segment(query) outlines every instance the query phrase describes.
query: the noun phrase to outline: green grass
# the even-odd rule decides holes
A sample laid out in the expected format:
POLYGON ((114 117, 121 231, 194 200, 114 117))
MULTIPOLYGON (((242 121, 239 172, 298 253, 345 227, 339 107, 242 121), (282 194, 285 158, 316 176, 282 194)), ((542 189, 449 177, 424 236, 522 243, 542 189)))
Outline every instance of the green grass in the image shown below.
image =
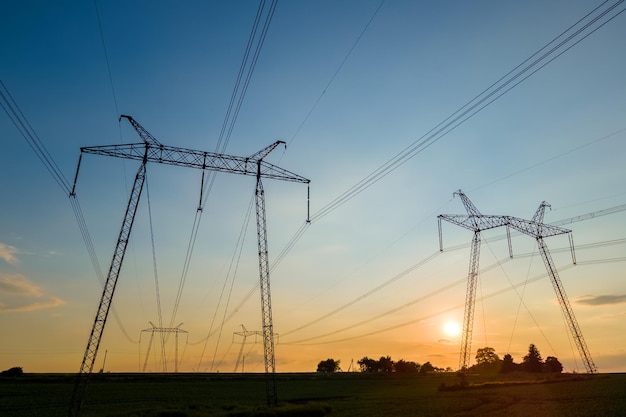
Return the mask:
MULTIPOLYGON (((410 376, 353 374, 318 375, 314 374, 277 374, 279 406, 271 409, 265 406, 265 380, 263 375, 193 374, 162 375, 156 374, 95 374, 89 386, 81 416, 88 417, 253 417, 330 416, 334 417, 443 416, 551 416, 560 417, 626 415, 626 374, 606 374, 590 377, 579 375, 513 375, 489 377, 468 376, 466 389, 443 391, 439 387, 458 385, 459 379, 455 374, 439 374, 410 376)), ((0 417, 50 416, 66 416, 74 381, 72 376, 27 374, 21 377, 0 379, 0 417)))

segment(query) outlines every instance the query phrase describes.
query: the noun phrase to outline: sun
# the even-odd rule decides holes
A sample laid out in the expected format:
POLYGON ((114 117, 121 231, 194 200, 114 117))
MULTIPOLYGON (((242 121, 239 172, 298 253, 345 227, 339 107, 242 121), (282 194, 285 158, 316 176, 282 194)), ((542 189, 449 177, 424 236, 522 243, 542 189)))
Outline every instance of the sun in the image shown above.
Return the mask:
POLYGON ((444 330, 447 335, 452 337, 454 336, 458 336, 460 333, 460 327, 456 322, 448 321, 444 326, 444 330))

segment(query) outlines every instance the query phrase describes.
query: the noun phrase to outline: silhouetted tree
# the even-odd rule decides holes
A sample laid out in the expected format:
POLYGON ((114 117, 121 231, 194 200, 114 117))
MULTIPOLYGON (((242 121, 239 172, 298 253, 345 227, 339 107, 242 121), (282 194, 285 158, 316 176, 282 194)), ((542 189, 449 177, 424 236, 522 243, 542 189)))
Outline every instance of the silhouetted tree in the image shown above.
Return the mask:
POLYGON ((534 344, 530 344, 528 354, 523 358, 522 367, 523 370, 529 372, 541 372, 543 368, 543 362, 539 351, 534 344))
POLYGON ((420 366, 419 364, 411 361, 405 361, 401 359, 395 363, 395 372, 398 373, 415 373, 419 372, 420 366))
POLYGON ((485 347, 483 348, 479 348, 475 358, 478 365, 491 365, 500 361, 500 359, 493 348, 489 347, 485 347))
POLYGON ((23 370, 22 367, 12 367, 12 368, 2 371, 1 374, 5 376, 20 376, 23 374, 23 370))
POLYGON ((425 362, 420 368, 420 373, 424 373, 433 372, 435 371, 435 367, 429 362, 425 362))
POLYGON ((545 361, 545 368, 547 372, 561 373, 563 371, 563 367, 559 360, 555 357, 551 356, 548 356, 545 361))
POLYGON ((371 359, 366 356, 356 362, 359 365, 361 372, 367 372, 369 373, 378 372, 378 361, 371 359))
POLYGON ((489 347, 486 347, 477 349, 476 360, 476 364, 472 368, 473 372, 484 373, 496 373, 500 370, 502 361, 500 359, 493 348, 489 347))
POLYGON ((324 373, 334 373, 339 371, 340 369, 340 360, 335 361, 334 359, 329 359, 322 361, 320 361, 317 367, 317 372, 324 373))
POLYGON ((501 373, 509 373, 514 371, 517 370, 518 366, 513 360, 512 356, 509 353, 505 354, 503 358, 502 363, 500 370, 501 373))
POLYGON ((391 373, 394 371, 394 362, 391 358, 390 356, 383 357, 381 356, 378 362, 378 372, 391 373))

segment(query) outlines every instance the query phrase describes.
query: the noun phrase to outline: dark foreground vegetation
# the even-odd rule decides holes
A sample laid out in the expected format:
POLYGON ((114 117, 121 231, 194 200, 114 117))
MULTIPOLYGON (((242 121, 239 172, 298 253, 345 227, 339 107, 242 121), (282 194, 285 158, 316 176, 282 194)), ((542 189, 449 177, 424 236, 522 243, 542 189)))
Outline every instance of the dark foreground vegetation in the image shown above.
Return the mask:
MULTIPOLYGON (((598 375, 509 373, 489 376, 467 375, 461 385, 459 376, 454 373, 439 373, 402 375, 391 374, 347 373, 325 374, 277 374, 279 405, 276 409, 265 408, 265 387, 263 374, 95 374, 87 392, 87 397, 82 416, 140 417, 271 416, 333 416, 337 417, 368 416, 565 416, 625 416, 626 404, 626 374, 604 374, 598 375)), ((0 377, 0 417, 48 416, 66 416, 74 379, 68 374, 27 374, 0 377)))

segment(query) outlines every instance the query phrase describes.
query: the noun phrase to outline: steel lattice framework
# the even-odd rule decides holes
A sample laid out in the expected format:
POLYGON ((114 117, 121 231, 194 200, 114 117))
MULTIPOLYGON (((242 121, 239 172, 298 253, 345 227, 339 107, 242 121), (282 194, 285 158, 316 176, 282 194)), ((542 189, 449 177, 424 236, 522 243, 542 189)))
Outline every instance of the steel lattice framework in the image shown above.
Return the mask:
POLYGON ((72 397, 69 412, 69 416, 78 416, 83 403, 87 386, 95 361, 129 239, 146 175, 146 163, 151 162, 200 169, 204 171, 217 171, 256 177, 256 193, 257 225, 261 297, 268 404, 273 405, 277 403, 275 380, 275 365, 273 331, 269 277, 269 267, 264 193, 261 179, 266 178, 310 184, 308 179, 264 161, 265 157, 280 144, 285 142, 278 141, 249 157, 242 157, 163 145, 130 116, 123 115, 119 118, 124 118, 128 120, 142 139, 141 143, 99 146, 82 148, 71 195, 75 195, 75 188, 83 153, 101 155, 141 161, 133 186, 107 278, 72 397))
POLYGON ((146 163, 143 159, 136 175, 125 214, 103 290, 96 315, 81 365, 77 381, 74 388, 71 400, 69 414, 71 416, 78 416, 83 402, 90 375, 92 373, 101 339, 109 312, 112 300, 128 242, 146 175, 146 163))
MULTIPOLYGON (((141 333, 148 332, 150 333, 150 338, 143 367, 142 372, 146 371, 147 364, 155 333, 165 334, 170 333, 175 333, 175 353, 174 372, 177 373, 178 371, 178 357, 179 333, 189 334, 186 330, 180 329, 183 323, 180 324, 176 327, 157 327, 151 322, 148 323, 153 327, 141 330, 141 333)), ((164 370, 167 371, 166 365, 164 361, 164 370)))
POLYGON ((548 203, 542 202, 531 220, 501 215, 482 215, 469 199, 462 191, 458 190, 453 195, 460 197, 467 211, 467 215, 438 215, 439 227, 440 251, 443 251, 441 219, 473 231, 474 235, 472 240, 469 275, 468 280, 459 366, 460 370, 464 370, 468 368, 470 360, 475 299, 479 268, 480 236, 480 231, 499 227, 506 226, 509 249, 509 256, 513 258, 510 234, 511 228, 524 234, 534 237, 537 241, 540 252, 560 305, 563 314, 587 372, 596 373, 597 369, 592 359, 566 293, 546 244, 544 238, 558 235, 567 234, 569 239, 573 263, 576 263, 574 248, 571 230, 543 223, 545 207, 550 207, 548 203))
MULTIPOLYGON (((234 342, 234 336, 237 335, 242 337, 241 347, 240 348, 235 366, 233 372, 236 373, 241 362, 243 357, 245 363, 245 359, 243 356, 243 352, 246 342, 248 336, 255 336, 255 344, 257 335, 263 336, 263 332, 259 331, 251 331, 247 330, 245 326, 241 323, 242 331, 240 332, 233 332, 233 344, 234 342)), ((242 364, 242 372, 245 370, 242 364)))

